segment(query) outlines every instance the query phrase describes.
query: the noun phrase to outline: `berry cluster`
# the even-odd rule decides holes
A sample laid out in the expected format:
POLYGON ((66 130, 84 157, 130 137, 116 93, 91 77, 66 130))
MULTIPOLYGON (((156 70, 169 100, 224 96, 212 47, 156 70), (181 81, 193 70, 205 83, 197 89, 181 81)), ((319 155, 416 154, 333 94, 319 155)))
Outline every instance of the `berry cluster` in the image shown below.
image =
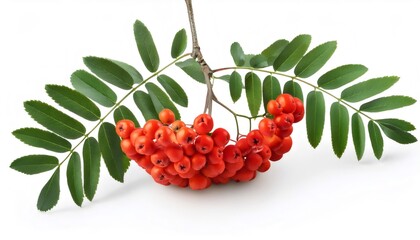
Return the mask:
POLYGON ((267 107, 269 115, 261 120, 257 129, 250 132, 236 141, 231 140, 229 132, 223 128, 213 129, 214 123, 212 117, 207 114, 201 114, 196 117, 191 127, 187 126, 182 120, 175 120, 175 114, 170 109, 163 109, 159 114, 159 120, 155 119, 148 120, 142 128, 136 128, 133 122, 125 119, 119 121, 116 125, 116 132, 122 138, 121 145, 122 151, 150 174, 156 182, 166 186, 171 184, 183 187, 189 187, 194 190, 206 189, 213 183, 217 184, 226 183, 232 180, 239 182, 249 181, 255 178, 257 171, 264 172, 270 168, 270 161, 277 161, 292 148, 292 140, 290 136, 293 130, 292 124, 301 120, 304 114, 304 107, 300 100, 288 94, 281 94, 274 100, 269 101, 267 107))

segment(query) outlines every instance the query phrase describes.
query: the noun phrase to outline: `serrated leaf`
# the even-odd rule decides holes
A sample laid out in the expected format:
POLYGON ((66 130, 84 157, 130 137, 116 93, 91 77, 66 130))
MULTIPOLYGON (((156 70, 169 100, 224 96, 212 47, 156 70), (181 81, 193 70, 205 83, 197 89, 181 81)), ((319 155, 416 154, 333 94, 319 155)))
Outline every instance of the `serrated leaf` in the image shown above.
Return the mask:
POLYGON ((282 52, 289 42, 287 40, 281 39, 282 40, 278 40, 273 43, 268 47, 261 52, 261 54, 265 56, 267 60, 267 64, 270 66, 273 65, 273 64, 275 60, 280 54, 282 52))
POLYGON ((386 118, 388 119, 384 119, 374 120, 377 122, 381 125, 385 125, 401 129, 403 131, 412 131, 416 129, 414 125, 404 120, 393 118, 386 118))
POLYGON ((418 139, 411 134, 396 127, 390 125, 384 124, 379 124, 379 125, 386 136, 391 139, 401 144, 410 144, 418 141, 416 140, 418 139))
POLYGON ((72 89, 65 86, 53 85, 46 85, 45 89, 48 95, 58 104, 64 108, 86 119, 91 121, 95 121, 100 119, 101 115, 99 108, 88 98, 82 94, 72 89))
POLYGON ((29 155, 18 158, 11 163, 10 168, 23 173, 26 174, 33 175, 31 174, 36 174, 48 171, 53 169, 58 166, 59 163, 57 158, 53 156, 47 155, 29 155))
POLYGON ((140 91, 136 91, 133 95, 133 99, 135 103, 141 112, 143 116, 146 121, 150 119, 158 119, 158 114, 155 109, 151 98, 149 94, 143 91, 139 90, 140 91))
POLYGON ((35 128, 23 128, 21 129, 15 130, 12 134, 17 138, 23 142, 31 146, 37 147, 56 152, 62 153, 70 151, 72 146, 70 142, 63 138, 51 132, 35 128))
POLYGON ((298 98, 303 102, 304 102, 304 98, 302 89, 300 85, 295 81, 290 80, 284 84, 283 93, 287 93, 293 96, 298 98))
POLYGON ((321 140, 325 122, 325 101, 322 93, 318 91, 312 91, 308 93, 306 105, 306 120, 307 136, 310 143, 313 148, 317 147, 321 140))
POLYGON ((140 125, 133 113, 132 113, 130 109, 123 105, 120 105, 119 107, 114 110, 114 114, 113 115, 115 124, 116 123, 121 120, 126 119, 133 121, 136 127, 140 127, 140 125))
POLYGON ((124 155, 120 147, 120 139, 115 130, 115 126, 112 124, 107 122, 103 122, 99 129, 98 137, 100 150, 101 153, 109 173, 111 177, 120 182, 124 182, 123 156, 124 155))
POLYGON ((66 138, 72 139, 76 139, 83 136, 86 132, 86 128, 78 121, 53 107, 45 103, 34 100, 26 101, 24 104, 25 109, 28 113, 34 120, 48 129, 66 138))
POLYGON ((59 199, 60 193, 60 169, 58 166, 57 168, 51 177, 42 189, 38 198, 37 205, 38 210, 43 211, 47 211, 53 208, 57 203, 59 199))
POLYGON ((412 105, 416 102, 416 100, 410 97, 406 96, 390 96, 386 97, 382 97, 363 104, 359 107, 361 111, 370 112, 379 112, 391 110, 400 108, 412 105))
POLYGON ((201 68, 200 64, 193 59, 190 58, 182 62, 182 61, 175 63, 175 65, 182 69, 185 73, 195 80, 201 83, 205 84, 205 80, 204 75, 201 68))
POLYGON ((337 46, 337 41, 330 41, 319 45, 310 51, 301 59, 297 65, 294 70, 295 76, 303 78, 307 78, 311 76, 321 69, 331 57, 335 51, 337 46))
POLYGON ((380 159, 383 153, 383 138, 380 130, 377 124, 370 120, 368 124, 368 130, 371 143, 374 153, 374 154, 378 160, 380 159))
POLYGON ((123 169, 124 173, 126 173, 130 166, 130 164, 131 160, 125 155, 123 157, 123 162, 122 160, 123 164, 123 169))
POLYGON ((354 113, 352 116, 352 134, 353 142, 358 160, 360 160, 363 156, 365 148, 365 141, 366 141, 364 124, 362 119, 358 113, 354 113))
POLYGON ((257 116, 261 105, 262 99, 262 86, 261 81, 258 76, 254 73, 250 72, 246 74, 245 79, 245 90, 248 103, 248 106, 252 117, 253 117, 257 116))
POLYGON ((243 66, 245 63, 245 56, 244 52, 242 48, 238 42, 233 42, 230 49, 231 55, 232 57, 236 66, 243 66))
POLYGON ((158 113, 164 109, 165 108, 167 108, 173 111, 176 119, 180 119, 180 115, 178 110, 176 107, 163 90, 161 90, 158 86, 150 82, 145 84, 145 86, 149 94, 155 109, 158 113))
POLYGON ((346 148, 349 130, 349 114, 347 108, 338 102, 334 102, 331 106, 330 113, 331 133, 333 149, 335 153, 340 159, 346 148))
POLYGON ((268 75, 263 81, 263 100, 265 112, 267 112, 267 105, 270 100, 276 99, 279 94, 281 94, 281 88, 278 79, 271 75, 268 75))
POLYGON ((143 81, 143 77, 137 70, 137 69, 130 65, 126 63, 120 61, 109 59, 111 61, 116 64, 121 68, 125 70, 131 77, 132 78, 134 83, 139 83, 143 81))
POLYGON ((157 78, 158 81, 162 86, 168 94, 173 102, 177 103, 179 105, 184 107, 188 107, 188 99, 187 95, 181 86, 174 80, 168 76, 166 75, 159 75, 157 78))
POLYGON ((299 35, 292 40, 283 50, 273 63, 273 67, 275 71, 280 71, 282 72, 287 71, 293 68, 301 59, 302 58, 309 47, 311 40, 311 36, 309 35, 299 35))
POLYGON ((114 61, 109 59, 91 56, 82 58, 85 64, 96 76, 113 85, 122 89, 129 90, 132 86, 134 82, 133 78, 131 76, 124 68, 120 67, 120 65, 115 63, 114 61))
POLYGON ((93 75, 83 70, 76 70, 71 76, 71 82, 73 87, 79 92, 105 107, 112 107, 117 101, 117 96, 111 88, 110 88, 104 83, 93 75))
POLYGON ((365 66, 357 64, 348 64, 350 65, 345 65, 341 66, 329 71, 321 76, 318 80, 318 86, 322 87, 322 88, 330 90, 331 89, 335 89, 345 85, 351 82, 360 77, 366 73, 368 69, 365 66))
POLYGON ((81 163, 80 156, 77 152, 73 152, 70 158, 68 163, 66 175, 67 175, 67 182, 73 201, 77 204, 75 205, 81 206, 83 202, 83 198, 84 196, 83 191, 82 176, 81 163))
POLYGON ((388 76, 386 77, 376 78, 372 79, 362 82, 358 83, 343 90, 341 94, 341 98, 349 102, 356 102, 361 101, 378 94, 386 90, 396 83, 399 79, 399 77, 393 76, 388 76))
POLYGON ((256 55, 250 59, 250 65, 254 68, 263 68, 269 66, 267 57, 261 54, 258 54, 256 55))
POLYGON ((83 162, 84 168, 83 166, 84 176, 84 191, 86 196, 89 201, 92 201, 96 192, 100 174, 100 164, 101 154, 99 144, 95 138, 90 137, 85 140, 83 147, 83 162))
POLYGON ((242 78, 240 74, 238 72, 234 71, 230 76, 229 81, 229 88, 231 97, 233 102, 236 102, 241 96, 243 87, 242 78))
POLYGON ((156 72, 159 67, 159 57, 154 41, 150 32, 148 29, 141 21, 137 20, 134 24, 134 30, 135 38, 140 56, 146 68, 151 72, 156 72))
POLYGON ((185 50, 187 46, 187 37, 186 30, 184 29, 182 29, 176 33, 173 40, 171 50, 171 54, 172 58, 176 58, 180 56, 185 50))

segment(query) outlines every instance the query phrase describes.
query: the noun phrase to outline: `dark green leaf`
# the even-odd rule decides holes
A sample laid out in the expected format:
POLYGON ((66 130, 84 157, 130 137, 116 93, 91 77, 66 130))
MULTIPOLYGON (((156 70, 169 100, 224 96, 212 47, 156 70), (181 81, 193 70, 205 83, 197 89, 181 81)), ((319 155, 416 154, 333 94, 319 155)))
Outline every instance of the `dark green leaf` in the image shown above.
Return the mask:
POLYGON ((276 99, 279 94, 281 94, 281 89, 280 84, 277 78, 276 78, 271 75, 269 75, 264 79, 263 84, 263 100, 265 112, 267 112, 267 105, 270 100, 276 99))
POLYGON ((231 54, 236 66, 243 66, 245 63, 245 56, 244 52, 242 48, 238 42, 233 42, 230 49, 231 54))
POLYGON ((329 71, 321 76, 318 80, 318 85, 323 88, 326 89, 335 89, 340 87, 351 82, 360 77, 366 73, 368 69, 365 66, 356 64, 348 64, 350 65, 345 65, 341 66, 329 71))
POLYGON ((167 108, 173 111, 176 119, 180 119, 180 115, 178 110, 176 107, 163 90, 161 90, 158 86, 154 84, 149 82, 145 86, 149 94, 155 109, 158 113, 165 108, 167 108))
POLYGON ((40 124, 52 131, 66 138, 72 139, 76 139, 83 136, 86 131, 85 127, 78 121, 70 117, 62 112, 51 106, 45 103, 34 100, 26 101, 24 104, 25 109, 32 118, 40 124))
POLYGON ((173 40, 171 50, 171 54, 172 58, 176 58, 180 56, 185 50, 187 46, 187 36, 186 31, 185 29, 181 29, 181 30, 177 32, 173 40))
POLYGON ((303 102, 304 102, 304 98, 302 89, 300 85, 295 81, 289 80, 289 81, 285 83, 283 93, 287 93, 293 96, 298 98, 303 102))
POLYGON ((301 59, 302 58, 309 47, 311 40, 311 36, 309 35, 299 35, 292 40, 283 50, 273 63, 273 67, 275 71, 283 71, 281 72, 287 71, 293 68, 301 59))
POLYGON ((259 55, 256 55, 250 59, 250 65, 254 68, 263 68, 269 66, 267 57, 261 54, 257 54, 259 55))
POLYGON ((251 67, 251 63, 250 63, 252 58, 253 58, 257 55, 253 54, 245 54, 245 62, 243 66, 244 67, 251 67))
POLYGON ((321 140, 325 122, 325 103, 324 98, 322 93, 318 91, 310 91, 307 97, 306 110, 306 123, 307 133, 308 139, 312 147, 316 148, 321 140))
POLYGON ((385 124, 379 124, 380 127, 387 137, 401 144, 409 144, 413 143, 417 141, 416 137, 415 137, 411 134, 396 127, 385 124))
POLYGON ((101 154, 99 144, 94 137, 90 137, 85 140, 83 147, 83 161, 84 169, 83 167, 84 175, 84 191, 86 196, 88 200, 92 201, 96 192, 97 186, 99 181, 100 171, 100 162, 101 154))
POLYGON ((205 80, 204 75, 201 69, 200 64, 193 59, 188 59, 182 62, 177 62, 176 65, 177 66, 181 68, 185 73, 195 80, 201 83, 205 84, 205 80))
POLYGON ((365 131, 364 124, 362 119, 358 113, 354 113, 352 116, 352 132, 353 142, 358 160, 362 160, 361 159, 364 153, 365 147, 365 139, 366 139, 365 135, 365 131))
POLYGON ((375 155, 377 159, 380 159, 383 153, 383 138, 380 130, 377 124, 370 120, 368 124, 368 128, 371 144, 375 155))
POLYGON ((117 97, 113 90, 107 86, 107 85, 91 74, 83 70, 76 70, 71 76, 71 82, 74 88, 79 92, 93 100, 98 103, 106 107, 111 107, 117 102, 117 97))
POLYGON ((234 71, 230 76, 229 83, 230 94, 233 102, 235 102, 241 97, 243 85, 241 76, 238 72, 234 71))
POLYGON ((299 62, 294 70, 295 75, 302 78, 306 78, 311 76, 321 69, 334 53, 336 49, 337 45, 337 41, 330 41, 332 42, 327 42, 320 45, 316 47, 307 53, 299 62))
POLYGON ((335 153, 340 159, 346 148, 349 130, 349 114, 347 108, 339 103, 340 102, 336 102, 331 105, 330 113, 331 131, 333 149, 335 153))
POLYGON ((113 115, 115 123, 116 123, 121 120, 126 119, 133 121, 136 127, 140 127, 140 125, 133 113, 132 113, 130 109, 123 105, 120 105, 116 110, 115 108, 114 113, 113 115))
POLYGON ((416 100, 410 97, 406 96, 390 96, 386 97, 382 97, 363 104, 359 107, 361 111, 370 112, 379 112, 396 109, 400 108, 414 104, 416 100))
POLYGON ((146 68, 151 72, 155 72, 158 70, 159 66, 159 56, 153 39, 151 34, 148 29, 141 21, 137 20, 134 24, 134 30, 135 38, 140 55, 143 62, 146 68))
POLYGON ((126 173, 130 166, 130 164, 131 160, 125 155, 123 157, 122 163, 123 161, 123 169, 124 173, 126 173))
POLYGON ((33 175, 31 174, 36 174, 48 171, 57 167, 59 163, 57 158, 53 156, 45 155, 26 155, 28 156, 24 156, 17 159, 11 163, 10 168, 23 173, 33 175))
POLYGON ((66 152, 71 150, 71 143, 65 139, 51 132, 35 128, 23 128, 21 129, 15 130, 12 134, 17 138, 23 142, 31 146, 42 148, 52 151, 61 153, 66 152))
POLYGON ((45 89, 50 97, 58 104, 64 108, 88 120, 93 121, 100 119, 101 114, 99 108, 88 98, 82 94, 72 89, 65 86, 53 85, 46 85, 45 89))
POLYGON ((377 122, 381 125, 386 125, 392 127, 398 128, 402 130, 403 131, 412 131, 416 129, 414 125, 404 120, 392 118, 386 118, 388 119, 384 119, 374 120, 377 122))
POLYGON ((261 105, 262 99, 262 86, 261 81, 258 76, 254 73, 250 72, 246 74, 245 79, 245 88, 248 105, 250 112, 253 117, 257 116, 261 105))
POLYGON ((181 106, 186 107, 188 107, 188 98, 185 92, 181 86, 174 80, 168 76, 166 75, 160 75, 156 78, 166 91, 172 100, 173 101, 181 106))
POLYGON ((341 94, 341 98, 347 101, 352 102, 358 102, 378 94, 388 89, 400 79, 395 76, 387 76, 389 77, 384 77, 371 79, 363 82, 358 83, 343 90, 341 94))
POLYGON ((286 40, 282 39, 276 41, 268 47, 267 48, 263 50, 261 54, 265 56, 267 58, 267 62, 269 66, 273 65, 273 64, 275 60, 280 54, 287 45, 289 42, 286 40))
POLYGON ((83 205, 82 204, 84 195, 83 191, 82 176, 81 163, 80 156, 77 152, 73 152, 69 160, 67 168, 67 182, 73 201, 79 206, 83 205))
POLYGON ((150 119, 158 119, 158 114, 155 109, 151 98, 149 94, 143 91, 138 90, 140 91, 136 91, 133 95, 133 98, 135 103, 140 110, 143 116, 146 121, 150 119))
POLYGON ((107 167, 109 174, 116 180, 120 182, 124 182, 123 156, 124 155, 120 147, 120 139, 115 130, 115 127, 112 123, 105 122, 100 126, 98 136, 100 151, 107 167))
POLYGON ((111 61, 116 64, 121 68, 125 70, 131 77, 132 78, 134 83, 139 83, 143 81, 143 78, 141 74, 132 66, 126 63, 120 61, 108 59, 111 61))
POLYGON ((40 211, 47 211, 53 208, 57 203, 59 199, 60 193, 60 168, 58 167, 55 171, 54 173, 42 189, 38 198, 37 207, 40 211))

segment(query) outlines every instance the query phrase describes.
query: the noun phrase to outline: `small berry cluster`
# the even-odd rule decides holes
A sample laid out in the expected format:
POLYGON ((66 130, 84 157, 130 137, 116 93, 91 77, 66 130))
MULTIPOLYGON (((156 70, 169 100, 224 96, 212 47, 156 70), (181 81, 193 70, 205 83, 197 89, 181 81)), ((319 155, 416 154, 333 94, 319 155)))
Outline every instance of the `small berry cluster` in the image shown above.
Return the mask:
POLYGON ((122 151, 150 174, 156 182, 166 186, 171 184, 183 187, 189 187, 194 190, 206 189, 213 183, 217 184, 226 183, 232 180, 239 182, 249 181, 255 178, 257 171, 264 172, 270 168, 270 161, 277 161, 292 148, 292 140, 290 136, 293 130, 292 124, 301 120, 304 114, 304 108, 302 102, 288 94, 281 94, 276 99, 268 102, 267 109, 272 118, 263 118, 259 123, 258 129, 250 131, 247 135, 240 138, 233 144, 228 144, 231 140, 229 132, 223 128, 218 128, 213 131, 214 122, 211 116, 207 114, 200 114, 194 120, 192 127, 188 127, 182 120, 175 120, 175 114, 170 109, 163 109, 159 114, 159 120, 155 119, 148 120, 142 128, 136 128, 133 122, 127 119, 121 120, 116 124, 116 132, 122 138, 121 145, 122 151))

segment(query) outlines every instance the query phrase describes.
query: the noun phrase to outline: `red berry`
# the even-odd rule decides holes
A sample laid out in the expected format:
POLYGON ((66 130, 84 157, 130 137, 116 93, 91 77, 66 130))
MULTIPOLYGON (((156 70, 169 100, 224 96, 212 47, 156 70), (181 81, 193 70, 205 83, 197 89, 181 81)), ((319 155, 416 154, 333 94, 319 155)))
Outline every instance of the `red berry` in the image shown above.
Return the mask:
POLYGON ((183 121, 179 120, 177 120, 170 125, 172 126, 170 126, 173 131, 173 132, 177 133, 181 128, 186 126, 186 125, 183 121))
POLYGON ((249 153, 251 154, 248 154, 245 161, 245 165, 248 169, 252 171, 256 171, 261 165, 263 160, 261 156, 259 154, 253 153, 249 153))
POLYGON ((135 148, 129 139, 122 139, 120 143, 121 150, 128 156, 131 155, 135 155, 137 152, 135 148))
POLYGON ((274 121, 277 127, 281 129, 286 129, 293 125, 294 119, 293 114, 289 113, 290 114, 287 114, 284 113, 279 115, 274 118, 274 121))
POLYGON ((303 119, 304 115, 304 106, 301 100, 300 99, 295 97, 294 100, 295 100, 296 108, 294 112, 293 113, 294 117, 294 121, 295 123, 301 121, 303 119))
POLYGON ((289 136, 284 138, 282 143, 279 149, 278 149, 275 151, 283 154, 289 152, 292 146, 292 138, 289 136))
POLYGON ((262 164, 261 165, 258 169, 259 172, 266 172, 271 166, 271 164, 269 160, 263 160, 262 164))
POLYGON ((228 143, 230 139, 230 135, 228 131, 226 129, 222 128, 218 128, 214 130, 211 136, 213 138, 214 144, 214 145, 219 147, 223 147, 228 143))
POLYGON ((196 153, 191 157, 192 168, 196 170, 200 170, 206 165, 207 159, 206 161, 206 156, 200 153, 196 153))
POLYGON ((143 131, 144 135, 151 139, 153 139, 155 137, 155 133, 162 125, 163 124, 159 121, 155 119, 151 119, 147 121, 143 127, 143 131))
POLYGON ((270 100, 267 104, 267 108, 268 114, 269 112, 272 116, 276 116, 282 113, 283 111, 282 106, 275 100, 270 100))
POLYGON ((135 129, 135 125, 132 121, 127 119, 123 119, 123 120, 118 121, 116 125, 116 131, 117 135, 124 139, 130 138, 130 136, 131 132, 135 129))
POLYGON ((159 116, 158 115, 160 121, 164 124, 168 125, 172 124, 175 120, 175 115, 173 111, 169 109, 162 109, 164 110, 160 111, 159 116))
POLYGON ((193 144, 197 135, 197 133, 191 128, 185 127, 181 127, 183 128, 179 129, 176 135, 177 140, 179 144, 184 145, 189 144, 193 144))
POLYGON ((175 169, 178 173, 183 174, 184 174, 190 171, 191 167, 191 163, 190 159, 186 156, 184 156, 181 160, 175 163, 174 164, 175 169))
POLYGON ((296 107, 295 101, 293 96, 289 94, 285 93, 287 94, 282 94, 277 97, 276 100, 281 106, 283 110, 284 113, 292 113, 295 111, 296 107))
POLYGON ((135 142, 134 146, 137 152, 144 155, 150 155, 154 153, 156 148, 155 145, 155 143, 149 138, 145 136, 139 136, 135 141, 135 142))
POLYGON ((212 129, 214 124, 213 121, 212 117, 208 114, 201 114, 197 116, 194 121, 193 126, 197 133, 198 134, 208 134, 212 129))
POLYGON ((259 130, 252 130, 247 134, 246 139, 249 146, 253 147, 257 147, 262 146, 262 145, 264 141, 264 137, 259 130))
POLYGON ((170 162, 169 159, 163 151, 164 150, 160 150, 151 155, 151 162, 156 166, 162 167, 163 168, 168 166, 170 162))
POLYGON ((243 161, 241 150, 238 147, 234 145, 229 145, 225 147, 223 151, 223 159, 225 162, 234 163, 239 161, 243 161))
POLYGON ((207 186, 210 184, 207 182, 211 181, 209 179, 201 174, 196 174, 196 175, 190 178, 189 181, 189 187, 193 190, 201 190, 207 188, 207 186))
POLYGON ((259 123, 258 128, 262 135, 271 137, 275 132, 277 128, 277 127, 273 120, 268 118, 263 118, 259 123))
POLYGON ((246 138, 242 138, 238 140, 235 145, 241 152, 242 156, 245 156, 252 151, 252 147, 248 144, 248 142, 246 138))
POLYGON ((206 135, 200 135, 196 138, 195 143, 195 144, 197 152, 204 154, 206 154, 210 152, 213 148, 214 144, 213 140, 210 136, 206 135))

